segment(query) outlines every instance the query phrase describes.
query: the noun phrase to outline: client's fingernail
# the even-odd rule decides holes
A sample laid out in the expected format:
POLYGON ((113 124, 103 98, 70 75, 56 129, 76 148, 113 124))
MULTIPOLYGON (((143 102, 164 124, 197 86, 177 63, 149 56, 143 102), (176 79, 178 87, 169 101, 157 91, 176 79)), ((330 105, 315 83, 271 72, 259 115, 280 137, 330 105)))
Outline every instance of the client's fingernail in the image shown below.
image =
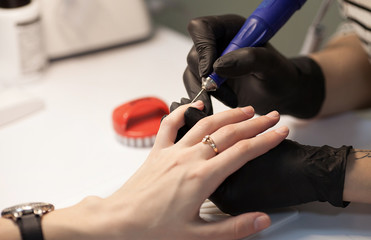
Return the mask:
POLYGON ((191 107, 199 108, 203 107, 204 104, 203 103, 201 100, 197 100, 197 101, 191 104, 191 107))
POLYGON ((255 112, 254 108, 252 106, 249 106, 245 107, 241 108, 241 109, 246 115, 250 116, 254 114, 255 112))
POLYGON ((284 126, 281 127, 275 130, 275 132, 280 133, 278 134, 284 135, 288 134, 289 130, 288 127, 284 126))
POLYGON ((273 111, 269 113, 265 116, 267 116, 271 118, 275 118, 279 117, 279 113, 277 111, 273 111))
POLYGON ((256 231, 260 231, 268 227, 269 227, 270 223, 271 222, 269 217, 267 215, 264 215, 257 217, 254 222, 254 227, 256 231))

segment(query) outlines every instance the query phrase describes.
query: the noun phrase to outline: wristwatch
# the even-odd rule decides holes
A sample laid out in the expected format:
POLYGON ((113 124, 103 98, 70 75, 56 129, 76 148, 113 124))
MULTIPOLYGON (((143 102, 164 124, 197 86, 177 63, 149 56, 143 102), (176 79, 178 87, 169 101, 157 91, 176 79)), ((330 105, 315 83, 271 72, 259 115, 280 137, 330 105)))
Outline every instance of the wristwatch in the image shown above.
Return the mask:
POLYGON ((40 220, 43 215, 50 212, 54 210, 54 206, 52 204, 40 202, 33 202, 31 203, 26 203, 17 205, 4 209, 1 213, 1 217, 12 219, 18 226, 21 232, 22 240, 44 240, 40 220))

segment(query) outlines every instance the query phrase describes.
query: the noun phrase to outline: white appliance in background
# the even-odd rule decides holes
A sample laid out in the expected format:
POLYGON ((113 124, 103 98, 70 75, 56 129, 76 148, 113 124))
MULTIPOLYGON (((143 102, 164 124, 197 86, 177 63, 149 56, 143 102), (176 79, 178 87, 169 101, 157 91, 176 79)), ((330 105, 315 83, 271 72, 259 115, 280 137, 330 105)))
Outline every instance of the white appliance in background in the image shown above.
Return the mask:
POLYGON ((50 59, 58 59, 86 53, 143 40, 149 38, 153 31, 150 15, 144 0, 41 0, 41 8, 42 26, 44 31, 47 54, 50 59))

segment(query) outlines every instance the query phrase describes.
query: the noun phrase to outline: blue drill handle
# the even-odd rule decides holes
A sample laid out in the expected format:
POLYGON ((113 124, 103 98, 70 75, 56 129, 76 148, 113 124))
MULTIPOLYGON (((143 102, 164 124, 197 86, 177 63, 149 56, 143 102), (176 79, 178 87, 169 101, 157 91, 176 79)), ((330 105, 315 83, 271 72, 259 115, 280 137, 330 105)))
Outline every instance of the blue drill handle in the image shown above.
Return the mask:
MULTIPOLYGON (((223 52, 222 56, 230 52, 241 48, 261 46, 270 40, 274 35, 288 20, 294 13, 302 7, 306 0, 263 0, 256 10, 251 14, 237 34, 223 52)), ((208 76, 217 84, 218 88, 226 79, 220 77, 214 72, 208 76)))

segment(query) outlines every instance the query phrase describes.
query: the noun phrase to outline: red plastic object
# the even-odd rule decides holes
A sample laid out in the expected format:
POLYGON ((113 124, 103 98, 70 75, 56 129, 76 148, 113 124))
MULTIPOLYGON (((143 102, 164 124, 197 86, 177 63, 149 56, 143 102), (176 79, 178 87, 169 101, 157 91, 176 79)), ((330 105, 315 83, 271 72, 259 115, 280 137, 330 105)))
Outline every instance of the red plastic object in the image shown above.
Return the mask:
POLYGON ((155 97, 146 97, 144 98, 136 99, 121 105, 114 109, 112 116, 114 129, 118 136, 118 140, 122 143, 126 145, 138 147, 149 147, 153 145, 155 138, 159 129, 160 123, 163 116, 169 113, 169 108, 165 102, 155 97))

